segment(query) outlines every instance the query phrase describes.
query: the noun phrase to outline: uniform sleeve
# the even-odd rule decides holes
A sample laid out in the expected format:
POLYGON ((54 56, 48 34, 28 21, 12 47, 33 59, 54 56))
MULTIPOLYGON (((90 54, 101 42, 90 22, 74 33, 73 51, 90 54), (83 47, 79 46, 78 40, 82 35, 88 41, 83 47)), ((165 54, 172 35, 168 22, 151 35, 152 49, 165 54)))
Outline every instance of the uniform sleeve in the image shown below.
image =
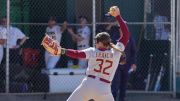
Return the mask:
MULTIPOLYGON (((124 43, 122 44, 126 47, 127 44, 129 39, 130 33, 128 29, 128 27, 126 23, 120 15, 116 17, 116 19, 118 22, 120 26, 120 29, 119 30, 120 34, 122 34, 122 37, 120 37, 118 41, 122 43, 124 43)), ((120 35, 120 36, 121 36, 121 35, 120 35)))
POLYGON ((121 42, 117 42, 116 47, 120 49, 122 51, 126 50, 125 49, 125 47, 123 43, 121 42))
POLYGON ((81 58, 83 58, 81 59, 86 58, 86 56, 85 52, 84 52, 80 50, 67 49, 66 52, 66 54, 65 55, 69 57, 77 59, 81 58))
POLYGON ((93 49, 94 48, 88 48, 83 50, 82 50, 85 54, 86 55, 86 59, 88 59, 92 57, 93 49))
POLYGON ((17 36, 18 39, 21 39, 25 37, 24 33, 19 29, 17 28, 15 28, 15 32, 17 36))
POLYGON ((87 59, 91 58, 93 50, 93 48, 87 48, 89 49, 82 50, 78 50, 68 49, 66 50, 66 54, 65 55, 70 57, 73 58, 80 59, 78 58, 87 59))

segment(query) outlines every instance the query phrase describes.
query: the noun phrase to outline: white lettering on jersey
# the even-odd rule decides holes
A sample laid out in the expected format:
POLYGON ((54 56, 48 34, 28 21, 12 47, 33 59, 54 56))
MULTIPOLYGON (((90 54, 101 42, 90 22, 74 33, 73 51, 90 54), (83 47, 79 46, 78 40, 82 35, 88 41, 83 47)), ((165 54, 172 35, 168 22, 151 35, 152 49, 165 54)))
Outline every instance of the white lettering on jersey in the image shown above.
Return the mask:
POLYGON ((96 58, 113 58, 113 53, 109 53, 101 52, 96 52, 96 58))

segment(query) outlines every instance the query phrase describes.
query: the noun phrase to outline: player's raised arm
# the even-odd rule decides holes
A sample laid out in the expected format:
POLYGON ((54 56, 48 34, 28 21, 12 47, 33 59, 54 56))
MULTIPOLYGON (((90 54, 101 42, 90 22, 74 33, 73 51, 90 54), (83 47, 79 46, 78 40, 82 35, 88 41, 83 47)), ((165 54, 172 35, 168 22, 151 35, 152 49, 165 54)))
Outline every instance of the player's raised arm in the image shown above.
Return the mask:
MULTIPOLYGON (((129 39, 130 33, 127 26, 124 20, 123 20, 123 18, 119 15, 116 17, 116 19, 118 22, 120 26, 120 29, 119 29, 120 34, 122 34, 122 37, 119 38, 119 42, 122 42, 124 44, 124 46, 126 46, 128 42, 129 39)), ((121 35, 120 35, 121 36, 121 35)))
POLYGON ((122 37, 119 38, 119 42, 122 42, 124 45, 125 47, 127 45, 129 38, 130 34, 127 26, 125 21, 123 19, 120 13, 120 11, 118 7, 116 6, 112 6, 114 7, 111 7, 109 12, 108 13, 114 17, 115 17, 118 22, 120 26, 120 27, 119 31, 121 35, 120 36, 122 37))

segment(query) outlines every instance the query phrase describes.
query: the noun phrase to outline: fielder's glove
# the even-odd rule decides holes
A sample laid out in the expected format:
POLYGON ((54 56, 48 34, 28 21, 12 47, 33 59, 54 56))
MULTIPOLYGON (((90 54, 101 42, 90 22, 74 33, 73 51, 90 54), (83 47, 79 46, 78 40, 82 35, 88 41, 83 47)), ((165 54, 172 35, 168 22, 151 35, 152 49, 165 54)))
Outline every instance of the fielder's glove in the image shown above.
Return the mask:
POLYGON ((47 35, 43 38, 42 44, 45 49, 50 53, 55 56, 57 56, 61 54, 61 45, 60 47, 59 42, 53 39, 47 35))

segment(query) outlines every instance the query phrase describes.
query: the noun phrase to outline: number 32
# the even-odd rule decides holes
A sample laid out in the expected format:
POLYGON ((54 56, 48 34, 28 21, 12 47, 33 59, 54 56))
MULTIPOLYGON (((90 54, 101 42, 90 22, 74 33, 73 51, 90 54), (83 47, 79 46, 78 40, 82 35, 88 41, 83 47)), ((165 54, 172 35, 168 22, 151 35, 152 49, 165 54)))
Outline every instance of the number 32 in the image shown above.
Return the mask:
POLYGON ((96 72, 100 72, 101 74, 101 72, 106 75, 109 75, 109 73, 105 71, 108 71, 106 70, 112 67, 113 63, 112 61, 108 60, 100 59, 96 59, 97 62, 100 62, 99 67, 99 69, 94 68, 95 73, 96 72), (105 63, 108 65, 105 67, 103 67, 104 62, 105 63))

